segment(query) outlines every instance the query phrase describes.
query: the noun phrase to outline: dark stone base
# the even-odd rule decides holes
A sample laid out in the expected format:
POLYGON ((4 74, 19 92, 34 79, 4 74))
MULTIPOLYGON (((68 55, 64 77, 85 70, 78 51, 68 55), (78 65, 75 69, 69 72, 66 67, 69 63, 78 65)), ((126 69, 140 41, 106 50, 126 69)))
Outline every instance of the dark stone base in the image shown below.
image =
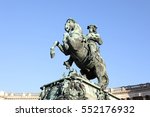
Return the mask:
POLYGON ((42 93, 41 91, 40 98, 42 100, 110 100, 115 99, 113 100, 118 100, 120 99, 111 94, 107 92, 102 90, 99 86, 92 83, 83 76, 78 74, 76 73, 78 72, 71 72, 67 75, 69 76, 63 76, 63 78, 54 82, 47 84, 41 87, 42 93))

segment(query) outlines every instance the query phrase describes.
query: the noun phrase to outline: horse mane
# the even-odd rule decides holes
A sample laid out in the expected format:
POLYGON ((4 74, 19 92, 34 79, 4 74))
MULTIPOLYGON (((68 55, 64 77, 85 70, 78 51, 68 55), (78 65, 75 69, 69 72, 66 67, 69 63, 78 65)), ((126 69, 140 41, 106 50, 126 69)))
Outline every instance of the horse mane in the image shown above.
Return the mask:
POLYGON ((79 24, 75 22, 75 25, 74 32, 77 33, 83 34, 82 29, 79 24))

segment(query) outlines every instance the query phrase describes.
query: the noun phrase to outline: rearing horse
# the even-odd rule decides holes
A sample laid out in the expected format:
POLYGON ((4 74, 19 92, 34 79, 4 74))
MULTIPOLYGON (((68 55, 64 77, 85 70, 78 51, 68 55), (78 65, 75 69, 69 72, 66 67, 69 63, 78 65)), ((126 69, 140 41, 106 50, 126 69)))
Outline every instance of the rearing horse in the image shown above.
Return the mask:
POLYGON ((66 21, 65 28, 66 33, 64 35, 63 42, 62 46, 58 41, 55 41, 54 45, 52 46, 50 50, 50 54, 51 58, 53 58, 55 54, 54 48, 57 46, 61 51, 62 52, 66 55, 70 55, 73 60, 75 63, 80 69, 81 74, 86 76, 86 78, 90 80, 95 78, 97 77, 99 85, 102 89, 105 89, 107 86, 109 81, 108 76, 106 72, 106 68, 105 64, 103 60, 99 55, 98 53, 94 53, 94 54, 91 53, 89 48, 88 43, 85 39, 83 35, 81 27, 72 19, 69 19, 66 21))

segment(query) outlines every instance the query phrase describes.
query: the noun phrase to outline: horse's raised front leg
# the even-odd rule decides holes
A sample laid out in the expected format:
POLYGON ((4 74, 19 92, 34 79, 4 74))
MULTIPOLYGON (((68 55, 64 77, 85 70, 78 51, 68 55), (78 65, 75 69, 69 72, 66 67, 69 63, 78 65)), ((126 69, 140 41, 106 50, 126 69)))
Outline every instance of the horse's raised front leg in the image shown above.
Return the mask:
POLYGON ((53 58, 54 58, 55 54, 55 50, 54 50, 56 46, 60 49, 60 51, 66 55, 70 55, 69 54, 65 46, 64 47, 64 43, 62 46, 59 42, 60 41, 55 41, 53 45, 50 49, 50 57, 53 58))
POLYGON ((54 58, 55 54, 55 50, 54 50, 56 46, 57 46, 59 42, 57 41, 55 41, 53 45, 50 49, 50 57, 53 58, 54 58))

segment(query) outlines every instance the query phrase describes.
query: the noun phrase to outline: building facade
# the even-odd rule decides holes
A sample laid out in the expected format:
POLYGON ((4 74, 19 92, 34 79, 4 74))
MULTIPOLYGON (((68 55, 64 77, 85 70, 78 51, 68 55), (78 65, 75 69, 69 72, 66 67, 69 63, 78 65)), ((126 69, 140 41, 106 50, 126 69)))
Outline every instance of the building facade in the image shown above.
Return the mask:
MULTIPOLYGON (((107 91, 119 98, 123 100, 150 100, 150 83, 144 83, 146 84, 141 84, 128 86, 124 86, 116 88, 108 88, 107 91)), ((0 100, 38 100, 39 98, 40 93, 9 93, 2 91, 0 91, 0 100)))
POLYGON ((0 93, 0 100, 38 100, 39 98, 39 93, 10 93, 2 91, 0 93))
POLYGON ((108 89, 109 92, 115 95, 115 96, 121 98, 119 99, 130 100, 150 100, 150 83, 144 83, 146 84, 142 84, 127 86, 125 86, 117 88, 112 88, 108 89))

